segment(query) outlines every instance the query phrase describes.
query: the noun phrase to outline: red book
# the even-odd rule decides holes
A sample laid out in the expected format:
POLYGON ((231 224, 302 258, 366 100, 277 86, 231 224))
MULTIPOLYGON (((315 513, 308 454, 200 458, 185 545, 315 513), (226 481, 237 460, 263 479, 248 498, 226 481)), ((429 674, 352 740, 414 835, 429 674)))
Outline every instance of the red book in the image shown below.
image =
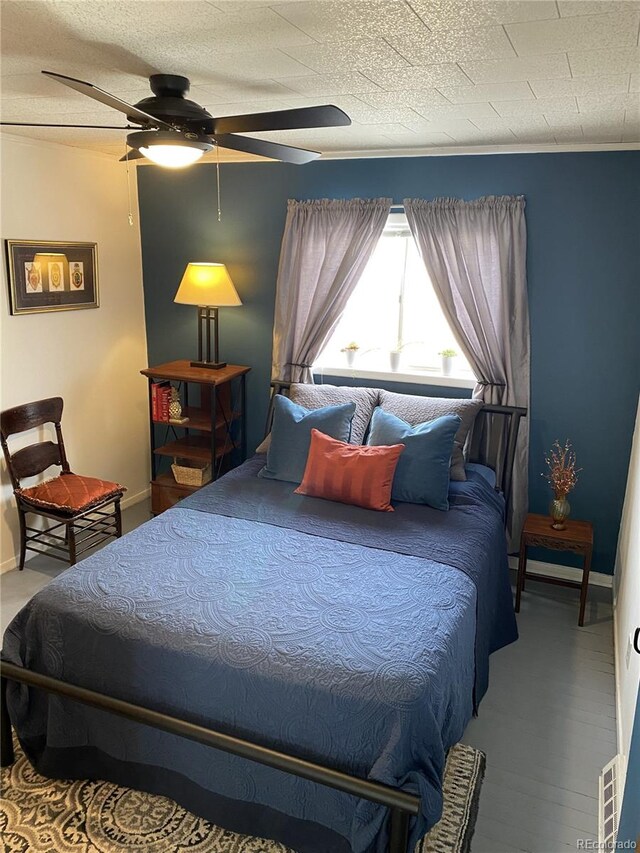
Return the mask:
POLYGON ((159 420, 167 422, 169 421, 169 408, 171 393, 171 389, 170 385, 165 385, 160 389, 161 398, 160 396, 161 403, 159 420))
POLYGON ((158 384, 154 382, 151 385, 151 400, 152 420, 157 422, 158 418, 158 384))
POLYGON ((152 420, 158 422, 169 421, 169 407, 171 391, 170 383, 166 381, 153 382, 151 389, 152 401, 152 420))

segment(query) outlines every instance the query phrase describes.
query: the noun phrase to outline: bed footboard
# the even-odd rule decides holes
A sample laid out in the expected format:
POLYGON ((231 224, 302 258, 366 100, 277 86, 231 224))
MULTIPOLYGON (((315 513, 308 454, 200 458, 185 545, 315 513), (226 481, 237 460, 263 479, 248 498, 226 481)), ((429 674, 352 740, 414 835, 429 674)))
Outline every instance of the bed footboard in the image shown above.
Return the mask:
POLYGON ((10 720, 8 712, 6 692, 7 690, 7 680, 3 675, 0 679, 0 766, 4 767, 9 766, 14 763, 14 753, 10 720))
POLYGON ((26 668, 2 661, 0 665, 1 684, 0 689, 1 732, 0 753, 2 766, 9 766, 14 760, 10 719, 8 713, 6 693, 8 681, 16 681, 126 718, 274 768, 385 806, 390 809, 390 824, 389 853, 407 853, 410 817, 419 814, 420 798, 396 788, 350 775, 338 770, 311 762, 174 717, 32 671, 26 668))

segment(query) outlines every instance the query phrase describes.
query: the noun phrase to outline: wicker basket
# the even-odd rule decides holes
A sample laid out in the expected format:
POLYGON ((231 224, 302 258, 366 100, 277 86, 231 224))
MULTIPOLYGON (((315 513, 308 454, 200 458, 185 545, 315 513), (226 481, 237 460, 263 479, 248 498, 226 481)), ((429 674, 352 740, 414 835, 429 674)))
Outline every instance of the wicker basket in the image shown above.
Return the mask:
POLYGON ((171 467, 176 482, 182 485, 201 487, 211 480, 211 464, 183 459, 175 459, 171 467))

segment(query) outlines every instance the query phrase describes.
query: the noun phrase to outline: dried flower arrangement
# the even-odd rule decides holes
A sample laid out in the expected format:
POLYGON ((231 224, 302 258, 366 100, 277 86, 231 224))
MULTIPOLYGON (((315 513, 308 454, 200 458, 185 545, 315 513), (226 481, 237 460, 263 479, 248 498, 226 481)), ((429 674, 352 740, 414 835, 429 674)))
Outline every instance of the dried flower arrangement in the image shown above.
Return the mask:
POLYGON ((549 471, 541 475, 551 484, 556 501, 564 499, 575 486, 578 480, 578 472, 583 469, 576 467, 576 455, 569 440, 566 440, 563 447, 556 439, 549 454, 544 457, 549 471))
POLYGON ((341 352, 350 352, 348 351, 354 352, 360 349, 360 347, 356 342, 352 341, 341 349, 341 352))

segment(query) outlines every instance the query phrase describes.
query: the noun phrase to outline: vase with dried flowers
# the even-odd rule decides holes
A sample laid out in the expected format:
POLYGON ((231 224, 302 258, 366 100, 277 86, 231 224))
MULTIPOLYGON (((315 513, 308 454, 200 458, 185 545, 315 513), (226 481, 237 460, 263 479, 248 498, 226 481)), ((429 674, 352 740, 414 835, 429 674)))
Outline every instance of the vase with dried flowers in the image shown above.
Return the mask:
POLYGON ((558 530, 566 529, 566 521, 570 512, 570 505, 566 497, 576 485, 580 469, 576 467, 576 455, 569 440, 566 440, 563 447, 556 439, 549 454, 544 457, 549 471, 541 475, 551 484, 554 495, 549 510, 553 523, 552 528, 558 530))

